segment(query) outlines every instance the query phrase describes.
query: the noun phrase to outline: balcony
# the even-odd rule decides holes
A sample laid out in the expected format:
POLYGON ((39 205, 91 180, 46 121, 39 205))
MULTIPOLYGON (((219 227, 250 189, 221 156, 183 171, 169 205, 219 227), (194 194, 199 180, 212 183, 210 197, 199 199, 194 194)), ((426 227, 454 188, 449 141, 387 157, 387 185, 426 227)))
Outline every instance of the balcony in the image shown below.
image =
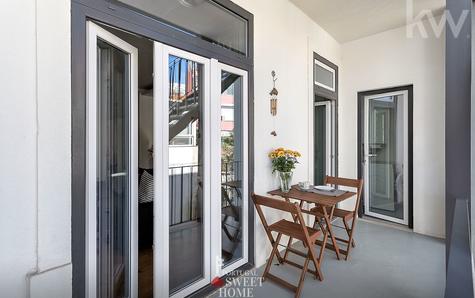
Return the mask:
MULTIPOLYGON (((324 281, 319 281, 308 272, 300 298, 320 297, 389 298, 418 297, 444 297, 445 281, 445 246, 443 240, 416 234, 402 228, 396 228, 383 223, 377 223, 360 220, 356 234, 356 246, 352 251, 350 261, 337 260, 334 252, 326 250, 322 265, 324 281)), ((293 297, 293 293, 269 280, 260 283, 260 278, 264 269, 262 266, 245 274, 236 281, 228 279, 229 285, 215 291, 210 297, 231 297, 235 293, 252 293, 254 297, 271 297, 276 298, 293 297)), ((276 275, 295 285, 301 272, 290 265, 280 265, 275 258, 271 270, 276 275)), ((289 258, 297 263, 303 264, 303 258, 293 255, 289 258)), ((344 230, 335 228, 335 234, 343 236, 344 230)), ((305 251, 301 244, 296 244, 297 249, 305 251)))

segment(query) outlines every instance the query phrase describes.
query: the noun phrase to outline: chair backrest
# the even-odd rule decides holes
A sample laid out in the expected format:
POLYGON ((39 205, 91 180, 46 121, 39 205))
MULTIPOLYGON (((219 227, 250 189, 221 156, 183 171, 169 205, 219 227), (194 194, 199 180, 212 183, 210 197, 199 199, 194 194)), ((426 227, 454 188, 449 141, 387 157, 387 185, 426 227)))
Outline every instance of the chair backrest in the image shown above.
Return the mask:
POLYGON ((259 215, 264 226, 267 228, 268 224, 262 211, 261 205, 269 208, 278 210, 289 213, 302 224, 302 227, 306 228, 305 224, 300 207, 296 204, 284 201, 263 196, 257 195, 253 193, 251 196, 257 211, 259 215))
POLYGON ((354 212, 358 212, 362 192, 363 184, 363 179, 353 179, 337 177, 330 176, 326 176, 324 182, 325 184, 329 184, 343 186, 347 187, 356 188, 357 197, 354 212))
POLYGON ((265 206, 273 209, 277 209, 282 211, 292 213, 290 214, 296 215, 300 209, 298 205, 294 204, 284 201, 267 197, 254 194, 252 194, 252 199, 257 208, 257 206, 265 206))

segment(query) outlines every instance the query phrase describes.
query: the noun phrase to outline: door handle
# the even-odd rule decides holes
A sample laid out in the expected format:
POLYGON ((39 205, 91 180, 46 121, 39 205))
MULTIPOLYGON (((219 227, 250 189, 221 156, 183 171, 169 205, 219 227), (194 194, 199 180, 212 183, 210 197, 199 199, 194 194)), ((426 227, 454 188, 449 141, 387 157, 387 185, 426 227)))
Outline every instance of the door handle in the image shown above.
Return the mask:
POLYGON ((121 172, 117 173, 113 173, 112 172, 111 177, 118 177, 125 176, 128 174, 125 172, 121 172))
POLYGON ((371 157, 375 157, 378 155, 376 154, 369 154, 366 156, 371 157))

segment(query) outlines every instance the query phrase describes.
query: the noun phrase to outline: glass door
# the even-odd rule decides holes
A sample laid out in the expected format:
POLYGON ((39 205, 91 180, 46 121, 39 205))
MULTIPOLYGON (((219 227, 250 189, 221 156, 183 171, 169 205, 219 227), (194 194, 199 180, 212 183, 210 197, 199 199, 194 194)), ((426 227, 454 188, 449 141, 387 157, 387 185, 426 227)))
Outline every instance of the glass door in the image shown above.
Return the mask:
POLYGON ((166 46, 156 42, 154 46, 155 54, 154 98, 158 104, 154 105, 155 144, 154 149, 156 176, 158 180, 156 184, 154 201, 155 219, 154 259, 155 297, 165 297, 169 296, 184 297, 210 283, 210 131, 210 60, 181 50, 166 46))
POLYGON ((86 233, 87 251, 87 275, 86 288, 87 297, 137 297, 137 172, 137 100, 137 49, 92 22, 88 22, 87 83, 87 193, 87 229, 86 233))
POLYGON ((333 175, 334 171, 334 138, 333 134, 334 128, 333 120, 334 102, 328 100, 315 103, 314 112, 314 185, 322 185, 326 175, 333 175))
POLYGON ((247 158, 248 154, 247 135, 247 72, 220 63, 214 59, 209 59, 155 42, 154 49, 154 101, 159 104, 154 105, 154 165, 155 170, 154 225, 154 297, 184 297, 209 284, 214 277, 221 276, 245 264, 248 260, 247 239, 248 232, 247 219, 248 202, 247 193, 247 158))
POLYGON ((212 93, 211 114, 212 186, 212 244, 212 267, 213 277, 221 276, 247 263, 248 259, 247 243, 248 227, 247 213, 248 205, 247 175, 248 171, 248 137, 247 133, 248 129, 247 109, 248 79, 246 71, 220 63, 212 59, 212 93))
POLYGON ((365 129, 364 133, 365 171, 365 214, 386 220, 408 225, 408 186, 407 182, 408 142, 408 114, 407 91, 399 92, 382 94, 365 97, 365 129))

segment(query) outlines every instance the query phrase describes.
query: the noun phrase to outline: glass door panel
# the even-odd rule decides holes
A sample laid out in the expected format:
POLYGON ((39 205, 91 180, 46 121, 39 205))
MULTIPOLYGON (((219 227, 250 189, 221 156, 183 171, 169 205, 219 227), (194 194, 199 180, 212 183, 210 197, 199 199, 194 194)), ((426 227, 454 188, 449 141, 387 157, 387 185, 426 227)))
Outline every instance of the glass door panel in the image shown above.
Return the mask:
POLYGON ((98 93, 97 110, 98 114, 97 141, 97 152, 98 162, 97 166, 98 208, 98 230, 99 234, 98 243, 99 288, 98 297, 123 297, 128 296, 129 290, 126 286, 130 280, 128 259, 129 233, 129 208, 128 204, 130 196, 129 187, 130 170, 129 153, 129 96, 127 79, 129 71, 128 54, 102 41, 98 41, 98 77, 97 81, 98 93))
POLYGON ((135 171, 137 165, 136 136, 133 132, 136 127, 137 56, 137 49, 126 43, 107 31, 92 23, 88 23, 89 36, 88 53, 88 176, 88 233, 87 237, 88 247, 88 297, 136 297, 137 226, 136 219, 136 195, 137 177, 135 171))
POLYGON ((190 284, 204 277, 203 246, 204 238, 203 213, 203 184, 207 182, 203 172, 203 157, 204 153, 203 142, 206 133, 203 128, 203 65, 189 59, 169 54, 168 62, 169 72, 169 153, 169 175, 170 233, 169 238, 170 264, 169 268, 170 278, 170 293, 176 292, 190 284))
POLYGON ((318 104, 320 105, 315 105, 315 135, 314 139, 315 145, 315 173, 315 178, 314 185, 323 185, 324 179, 327 173, 327 167, 326 163, 327 159, 327 122, 326 116, 327 112, 327 105, 323 104, 318 104))
POLYGON ((314 161, 314 179, 313 183, 316 185, 322 185, 326 175, 333 176, 335 167, 334 162, 334 149, 335 151, 334 136, 334 119, 335 103, 322 97, 315 97, 319 99, 314 104, 314 161))
POLYGON ((221 123, 220 127, 221 143, 221 199, 222 211, 221 215, 222 233, 222 258, 225 266, 243 257, 242 236, 242 229, 243 197, 242 184, 243 178, 242 174, 243 166, 243 143, 242 124, 243 120, 242 107, 242 77, 226 71, 221 71, 221 123))
POLYGON ((366 114, 365 119, 365 171, 366 177, 365 214, 400 223, 407 223, 407 197, 405 180, 408 175, 405 171, 407 142, 406 117, 407 109, 405 101, 407 97, 403 94, 392 94, 366 98, 365 103, 366 114))
POLYGON ((210 179, 209 120, 210 60, 196 55, 155 42, 154 49, 155 64, 154 89, 154 101, 158 103, 154 108, 154 166, 157 179, 155 185, 154 208, 155 212, 154 223, 155 230, 154 241, 154 297, 183 297, 192 293, 210 282, 210 194, 209 189, 210 179))
POLYGON ((216 82, 211 111, 213 121, 211 129, 212 136, 212 162, 213 176, 212 189, 218 195, 212 197, 213 231, 216 236, 213 253, 216 264, 213 264, 216 276, 220 276, 243 265, 247 262, 247 210, 248 206, 247 185, 247 72, 218 62, 213 60, 212 67, 216 82), (215 169, 219 170, 215 175, 215 169))
POLYGON ((154 167, 156 171, 154 206, 155 213, 154 222, 154 297, 184 297, 209 284, 213 278, 243 265, 247 262, 247 157, 247 72, 177 49, 155 42, 154 49, 154 101, 158 103, 154 108, 154 167))

